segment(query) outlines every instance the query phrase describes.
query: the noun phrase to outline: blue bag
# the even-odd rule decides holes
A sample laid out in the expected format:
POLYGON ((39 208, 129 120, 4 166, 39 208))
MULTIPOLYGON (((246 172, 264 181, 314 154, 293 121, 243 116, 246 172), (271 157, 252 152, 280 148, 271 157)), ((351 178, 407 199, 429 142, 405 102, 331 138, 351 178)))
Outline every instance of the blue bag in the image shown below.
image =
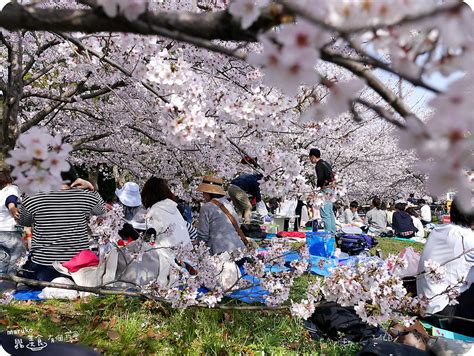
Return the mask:
POLYGON ((335 248, 335 239, 331 233, 326 232, 322 231, 320 232, 306 232, 306 241, 309 252, 311 256, 331 257, 334 256, 335 248))

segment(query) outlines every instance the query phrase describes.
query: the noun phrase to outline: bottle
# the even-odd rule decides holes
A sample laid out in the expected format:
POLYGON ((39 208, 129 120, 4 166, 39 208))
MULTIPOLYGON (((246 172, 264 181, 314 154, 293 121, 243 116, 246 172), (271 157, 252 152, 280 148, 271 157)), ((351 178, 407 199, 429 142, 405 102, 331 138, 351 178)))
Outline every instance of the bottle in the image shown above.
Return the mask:
POLYGON ((312 222, 312 230, 313 232, 317 232, 318 230, 318 223, 317 219, 313 219, 312 222))

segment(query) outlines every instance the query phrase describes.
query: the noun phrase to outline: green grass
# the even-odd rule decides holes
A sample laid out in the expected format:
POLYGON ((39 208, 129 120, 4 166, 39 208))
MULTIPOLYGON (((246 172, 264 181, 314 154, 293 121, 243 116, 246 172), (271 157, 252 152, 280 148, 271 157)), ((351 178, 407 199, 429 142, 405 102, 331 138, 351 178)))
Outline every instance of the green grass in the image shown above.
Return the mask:
POLYGON ((375 252, 376 249, 380 249, 383 253, 385 259, 390 254, 399 254, 403 248, 411 246, 417 251, 420 252, 423 250, 423 244, 415 242, 408 242, 386 238, 379 238, 376 240, 380 243, 371 251, 375 252))
MULTIPOLYGON (((251 355, 264 353, 279 354, 350 355, 356 354, 359 349, 358 345, 343 346, 331 341, 315 341, 310 338, 301 321, 293 318, 284 312, 260 311, 230 311, 199 309, 175 310, 165 305, 154 302, 122 297, 101 297, 75 301, 15 302, 0 308, 0 327, 8 330, 32 329, 34 335, 41 335, 45 338, 61 336, 68 340, 90 346, 107 355, 194 354, 217 354, 221 355, 242 353, 251 355)), ((422 245, 380 238, 378 246, 387 257, 389 253, 399 253, 406 245, 412 245, 419 250, 422 245)), ((310 275, 301 278, 296 282, 290 296, 297 300, 302 296, 306 287, 316 276, 310 275)))

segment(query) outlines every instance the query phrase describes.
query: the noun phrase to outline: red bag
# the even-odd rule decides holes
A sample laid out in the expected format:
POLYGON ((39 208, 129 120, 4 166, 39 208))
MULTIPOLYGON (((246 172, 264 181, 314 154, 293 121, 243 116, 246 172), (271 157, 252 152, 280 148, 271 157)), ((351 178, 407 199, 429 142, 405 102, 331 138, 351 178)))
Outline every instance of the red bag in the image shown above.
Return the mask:
POLYGON ((278 232, 277 235, 279 237, 283 237, 300 238, 306 238, 306 234, 303 232, 291 231, 293 232, 282 231, 280 232, 278 232))

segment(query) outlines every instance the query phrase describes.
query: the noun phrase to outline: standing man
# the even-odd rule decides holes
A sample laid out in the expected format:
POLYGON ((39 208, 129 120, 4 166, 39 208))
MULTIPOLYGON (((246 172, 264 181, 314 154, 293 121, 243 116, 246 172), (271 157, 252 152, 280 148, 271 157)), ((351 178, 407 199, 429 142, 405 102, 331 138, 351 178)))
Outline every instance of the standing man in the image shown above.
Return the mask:
MULTIPOLYGON (((321 154, 320 150, 316 148, 312 148, 309 153, 309 159, 311 163, 316 164, 315 169, 317 177, 317 187, 322 189, 321 190, 326 193, 330 193, 331 191, 329 185, 333 180, 332 169, 329 163, 321 159, 321 154)), ((320 214, 326 231, 334 233, 336 232, 336 227, 335 216, 333 210, 333 205, 330 199, 328 197, 323 204, 320 209, 320 214)))

